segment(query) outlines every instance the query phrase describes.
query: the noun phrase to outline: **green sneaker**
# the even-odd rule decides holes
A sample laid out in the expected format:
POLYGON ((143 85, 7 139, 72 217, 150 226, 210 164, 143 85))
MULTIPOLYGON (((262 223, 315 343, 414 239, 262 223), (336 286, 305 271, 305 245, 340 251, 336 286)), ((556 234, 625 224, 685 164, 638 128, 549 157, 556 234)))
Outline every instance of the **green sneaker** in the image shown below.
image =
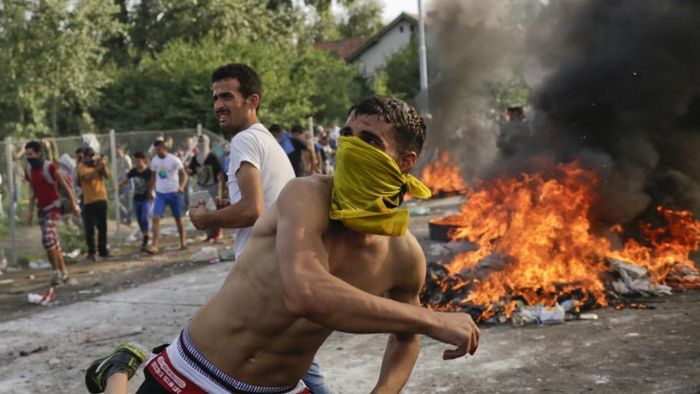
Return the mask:
POLYGON ((145 361, 149 354, 138 345, 132 343, 119 345, 112 353, 102 358, 93 361, 90 366, 86 371, 85 380, 86 385, 90 393, 103 393, 107 384, 107 380, 113 373, 120 372, 126 373, 129 379, 134 375, 139 365, 145 361))

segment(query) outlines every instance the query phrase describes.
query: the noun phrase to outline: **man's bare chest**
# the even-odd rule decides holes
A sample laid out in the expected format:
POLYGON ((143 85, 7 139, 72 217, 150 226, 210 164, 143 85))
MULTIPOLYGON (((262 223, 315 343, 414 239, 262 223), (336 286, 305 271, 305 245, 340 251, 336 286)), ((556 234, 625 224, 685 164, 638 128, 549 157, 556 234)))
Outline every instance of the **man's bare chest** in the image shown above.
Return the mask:
POLYGON ((393 287, 395 281, 394 272, 394 263, 390 257, 391 253, 389 243, 386 239, 365 244, 358 244, 351 242, 347 242, 341 239, 327 243, 327 250, 329 254, 329 269, 332 274, 353 286, 376 295, 381 295, 393 287))

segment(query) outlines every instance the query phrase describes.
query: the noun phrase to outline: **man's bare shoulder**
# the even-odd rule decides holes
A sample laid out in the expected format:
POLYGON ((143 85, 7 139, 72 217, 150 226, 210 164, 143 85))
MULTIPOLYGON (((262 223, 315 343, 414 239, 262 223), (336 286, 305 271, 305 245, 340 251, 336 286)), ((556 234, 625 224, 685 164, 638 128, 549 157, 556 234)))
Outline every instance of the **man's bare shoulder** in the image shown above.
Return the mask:
POLYGON ((306 177, 296 178, 289 181, 280 194, 276 203, 278 213, 281 218, 287 218, 295 221, 300 224, 314 224, 314 227, 327 228, 328 222, 333 182, 332 177, 328 176, 310 176, 306 177))
POLYGON ((301 197, 307 198, 311 198, 315 200, 326 200, 330 203, 330 197, 333 185, 333 177, 331 176, 314 175, 314 176, 301 177, 295 178, 289 181, 280 194, 279 199, 296 197, 297 199, 301 197))

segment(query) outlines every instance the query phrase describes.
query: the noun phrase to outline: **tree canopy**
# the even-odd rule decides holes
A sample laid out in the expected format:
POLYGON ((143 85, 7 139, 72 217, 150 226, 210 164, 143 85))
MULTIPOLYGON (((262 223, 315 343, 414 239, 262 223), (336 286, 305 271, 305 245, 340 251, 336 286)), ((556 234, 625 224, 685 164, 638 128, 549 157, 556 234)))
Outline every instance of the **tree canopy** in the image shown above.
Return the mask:
POLYGON ((361 95, 373 92, 357 68, 332 55, 313 49, 313 43, 321 38, 318 26, 319 16, 329 15, 336 33, 344 36, 369 35, 381 26, 380 9, 377 0, 344 0, 335 2, 342 12, 332 13, 331 0, 269 0, 265 2, 250 0, 0 0, 0 82, 4 88, 0 93, 0 137, 11 135, 20 137, 73 135, 86 132, 103 132, 107 130, 161 129, 189 127, 202 123, 208 127, 215 127, 210 94, 210 73, 216 66, 231 62, 249 63, 261 74, 264 91, 260 117, 265 121, 289 124, 313 116, 323 122, 342 118, 351 104, 361 95))

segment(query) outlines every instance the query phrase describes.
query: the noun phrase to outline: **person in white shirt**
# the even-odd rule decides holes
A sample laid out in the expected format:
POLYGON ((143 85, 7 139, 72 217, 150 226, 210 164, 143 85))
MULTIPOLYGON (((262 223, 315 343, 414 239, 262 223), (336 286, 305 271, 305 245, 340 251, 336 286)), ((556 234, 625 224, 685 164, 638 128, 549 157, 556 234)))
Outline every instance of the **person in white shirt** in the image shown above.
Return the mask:
MULTIPOLYGON (((230 203, 218 204, 220 209, 210 212, 202 204, 190 210, 190 219, 194 226, 200 230, 219 227, 237 229, 235 243, 235 256, 239 257, 252 233, 252 227, 265 209, 273 205, 284 186, 295 177, 294 170, 286 154, 274 136, 258 120, 257 113, 261 98, 261 82, 256 72, 245 64, 229 64, 217 68, 212 75, 212 90, 214 102, 214 108, 221 130, 226 138, 231 138, 227 181, 230 203)), ((303 380, 311 388, 314 393, 327 394, 333 393, 320 374, 318 365, 314 362, 303 380)))
POLYGON ((251 233, 253 225, 264 210, 275 202, 280 192, 289 180, 294 179, 294 172, 287 156, 273 135, 258 121, 257 110, 260 104, 260 81, 254 70, 244 64, 230 64, 221 67, 214 71, 212 77, 212 90, 214 98, 214 108, 221 130, 226 138, 231 138, 227 182, 230 204, 216 211, 207 211, 203 204, 190 210, 190 218, 194 226, 201 230, 220 227, 236 229, 235 252, 236 258, 240 255, 251 233))
POLYGON ((186 249, 186 244, 184 228, 182 220, 183 205, 182 194, 186 185, 188 180, 188 176, 180 159, 168 152, 164 141, 160 140, 156 140, 153 145, 156 154, 151 163, 151 167, 152 173, 149 188, 149 195, 155 198, 153 210, 153 242, 148 251, 153 254, 158 253, 159 249, 160 229, 160 220, 164 214, 166 206, 169 206, 172 214, 175 219, 179 235, 181 249, 186 249))

